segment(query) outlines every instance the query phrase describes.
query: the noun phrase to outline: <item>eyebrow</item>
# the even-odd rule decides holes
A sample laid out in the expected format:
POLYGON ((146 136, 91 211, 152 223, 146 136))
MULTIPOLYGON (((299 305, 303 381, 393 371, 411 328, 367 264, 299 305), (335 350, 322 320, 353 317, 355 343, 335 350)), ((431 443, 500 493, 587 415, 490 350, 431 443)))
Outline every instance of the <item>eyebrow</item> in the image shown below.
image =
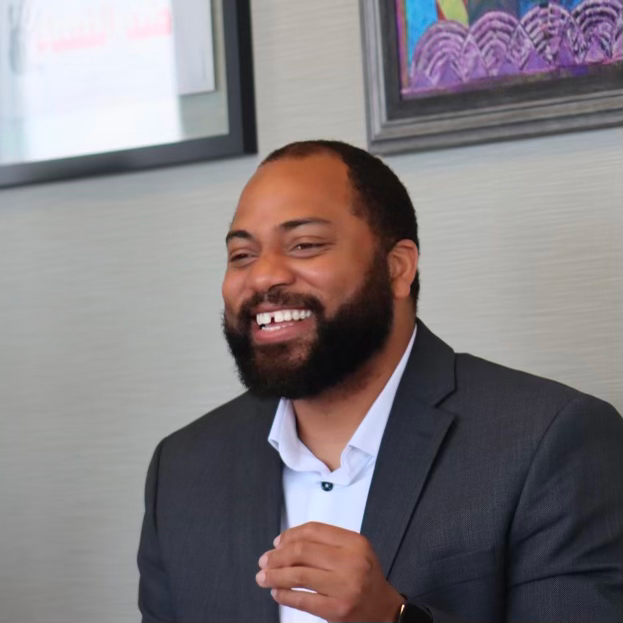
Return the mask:
POLYGON ((244 230, 232 230, 226 235, 225 242, 227 245, 232 239, 239 238, 250 240, 254 237, 248 232, 244 230))
MULTIPOLYGON (((298 227, 311 224, 330 225, 331 221, 322 218, 314 217, 297 219, 284 222, 277 227, 284 231, 290 231, 298 227)), ((246 230, 238 229, 240 230, 231 230, 226 236, 225 241, 227 245, 232 239, 239 238, 246 240, 253 240, 253 236, 246 230)))

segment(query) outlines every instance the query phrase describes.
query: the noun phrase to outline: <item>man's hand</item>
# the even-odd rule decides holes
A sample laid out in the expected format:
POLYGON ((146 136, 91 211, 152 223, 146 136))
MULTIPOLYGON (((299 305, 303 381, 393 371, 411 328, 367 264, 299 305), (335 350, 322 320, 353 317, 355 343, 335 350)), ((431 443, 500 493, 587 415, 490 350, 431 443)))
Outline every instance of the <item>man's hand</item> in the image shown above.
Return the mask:
POLYGON ((275 549, 266 552, 259 560, 260 571, 255 578, 259 585, 271 589, 272 596, 280 604, 308 612, 331 622, 392 622, 405 599, 385 579, 378 560, 369 542, 361 534, 321 523, 309 522, 300 526, 287 530, 274 540, 275 549), (296 591, 292 588, 304 588, 315 592, 296 591))

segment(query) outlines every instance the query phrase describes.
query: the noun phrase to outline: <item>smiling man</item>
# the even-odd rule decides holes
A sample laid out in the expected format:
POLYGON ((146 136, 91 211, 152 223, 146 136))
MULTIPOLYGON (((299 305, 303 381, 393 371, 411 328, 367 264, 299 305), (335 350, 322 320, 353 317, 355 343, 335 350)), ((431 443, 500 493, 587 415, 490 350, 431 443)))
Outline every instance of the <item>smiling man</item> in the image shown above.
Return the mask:
POLYGON ((247 392, 162 441, 156 450, 147 478, 145 515, 139 552, 140 584, 139 605, 145 621, 513 621, 600 622, 623 620, 623 489, 618 481, 623 469, 623 421, 610 405, 562 385, 454 352, 417 318, 419 241, 415 213, 406 189, 386 165, 363 150, 335 141, 309 141, 289 145, 269 155, 245 187, 226 238, 228 261, 223 287, 224 332, 247 392))

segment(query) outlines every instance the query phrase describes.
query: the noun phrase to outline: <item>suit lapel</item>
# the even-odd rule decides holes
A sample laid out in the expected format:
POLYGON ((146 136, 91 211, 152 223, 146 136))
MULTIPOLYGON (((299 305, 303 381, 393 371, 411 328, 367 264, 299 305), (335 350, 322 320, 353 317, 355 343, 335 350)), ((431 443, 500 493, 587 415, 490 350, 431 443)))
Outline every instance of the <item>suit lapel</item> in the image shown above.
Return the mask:
POLYGON ((281 532, 281 513, 283 501, 282 486, 282 467, 279 455, 270 445, 267 439, 278 401, 257 401, 256 413, 249 413, 248 428, 240 437, 240 454, 234 463, 236 494, 235 510, 233 514, 231 531, 238 570, 239 607, 241 620, 262 622, 277 621, 279 617, 278 605, 272 598, 269 591, 258 586, 255 581, 259 557, 272 547, 272 541, 281 532))
POLYGON ((364 514, 361 533, 368 538, 379 558, 386 578, 389 574, 403 537, 422 491, 428 474, 454 417, 450 414, 434 407, 454 390, 454 353, 447 345, 435 336, 418 319, 418 331, 412 352, 398 389, 382 440, 364 514))

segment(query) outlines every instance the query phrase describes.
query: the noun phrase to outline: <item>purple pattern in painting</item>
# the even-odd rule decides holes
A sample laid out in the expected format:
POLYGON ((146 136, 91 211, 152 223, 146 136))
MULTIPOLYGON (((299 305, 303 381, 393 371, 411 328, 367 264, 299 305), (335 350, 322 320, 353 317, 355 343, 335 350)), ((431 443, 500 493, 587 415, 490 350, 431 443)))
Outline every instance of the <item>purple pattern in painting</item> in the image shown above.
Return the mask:
POLYGON ((550 3, 545 7, 535 6, 520 20, 510 14, 499 11, 488 12, 469 28, 455 21, 438 21, 429 27, 417 44, 410 71, 410 84, 404 95, 415 94, 429 90, 455 88, 475 81, 521 74, 528 74, 619 61, 623 58, 622 39, 622 0, 585 0, 570 12, 558 4, 550 3))

